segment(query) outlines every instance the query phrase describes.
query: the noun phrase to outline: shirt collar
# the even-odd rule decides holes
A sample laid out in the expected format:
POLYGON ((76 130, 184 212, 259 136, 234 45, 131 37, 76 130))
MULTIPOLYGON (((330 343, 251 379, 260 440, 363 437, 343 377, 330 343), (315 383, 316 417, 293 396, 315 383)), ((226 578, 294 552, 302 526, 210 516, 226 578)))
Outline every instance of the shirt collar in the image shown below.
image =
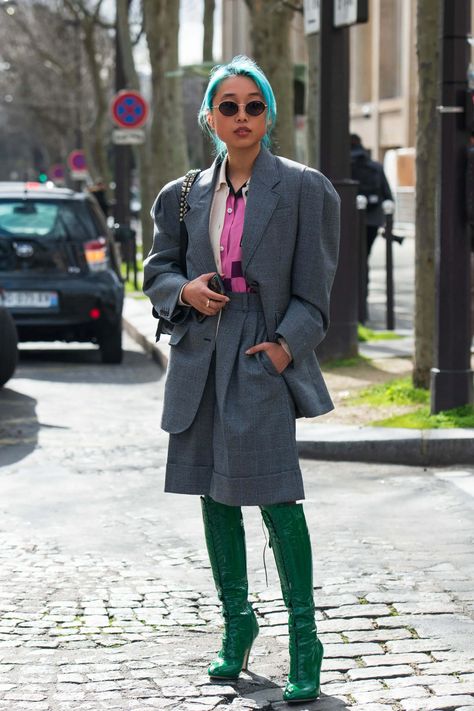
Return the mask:
POLYGON ((216 184, 215 193, 220 189, 222 185, 227 186, 226 172, 227 162, 227 154, 222 162, 220 166, 218 177, 216 184))
MULTIPOLYGON (((215 193, 223 186, 228 188, 228 184, 226 172, 228 159, 228 156, 226 155, 222 162, 220 166, 218 177, 216 182, 215 193)), ((244 193, 245 197, 248 192, 249 185, 251 178, 242 186, 243 190, 243 195, 244 193)))

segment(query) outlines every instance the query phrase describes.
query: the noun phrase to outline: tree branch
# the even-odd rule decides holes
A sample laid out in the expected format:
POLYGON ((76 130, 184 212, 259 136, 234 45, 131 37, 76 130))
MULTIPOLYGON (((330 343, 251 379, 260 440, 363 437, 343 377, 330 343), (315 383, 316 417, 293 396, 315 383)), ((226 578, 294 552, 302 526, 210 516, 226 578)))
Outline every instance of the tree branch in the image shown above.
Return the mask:
POLYGON ((139 30, 137 34, 134 38, 131 38, 131 45, 135 47, 139 42, 144 33, 144 27, 143 23, 142 23, 139 30))
POLYGON ((95 24, 99 27, 106 30, 111 30, 115 29, 115 25, 113 23, 109 23, 100 18, 95 19, 95 24))
MULTIPOLYGON (((80 21, 81 19, 80 14, 77 9, 77 3, 70 0, 63 0, 64 3, 66 8, 69 9, 72 14, 76 19, 80 21)), ((83 9, 81 5, 78 6, 82 9, 83 9)))
POLYGON ((30 43, 31 48, 45 61, 49 62, 64 75, 70 75, 64 67, 64 64, 58 61, 55 56, 40 46, 37 41, 37 35, 31 30, 29 25, 21 20, 17 13, 14 13, 11 17, 18 27, 27 37, 30 43))
POLYGON ((94 21, 95 22, 99 17, 100 12, 102 4, 103 4, 103 0, 97 0, 97 4, 92 14, 92 18, 94 21))
POLYGON ((297 4, 290 2, 286 0, 283 0, 282 4, 290 9, 294 10, 292 11, 303 13, 304 9, 302 3, 297 4))

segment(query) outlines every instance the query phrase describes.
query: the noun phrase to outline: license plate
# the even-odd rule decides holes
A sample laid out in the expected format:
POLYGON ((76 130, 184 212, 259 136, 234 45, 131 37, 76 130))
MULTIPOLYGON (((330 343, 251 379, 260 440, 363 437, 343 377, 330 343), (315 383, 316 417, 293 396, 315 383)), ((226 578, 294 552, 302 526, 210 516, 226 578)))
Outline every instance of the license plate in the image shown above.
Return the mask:
POLYGON ((4 305, 8 308, 16 309, 14 308, 52 309, 57 308, 59 303, 58 298, 58 293, 53 291, 11 291, 5 290, 4 295, 4 305))

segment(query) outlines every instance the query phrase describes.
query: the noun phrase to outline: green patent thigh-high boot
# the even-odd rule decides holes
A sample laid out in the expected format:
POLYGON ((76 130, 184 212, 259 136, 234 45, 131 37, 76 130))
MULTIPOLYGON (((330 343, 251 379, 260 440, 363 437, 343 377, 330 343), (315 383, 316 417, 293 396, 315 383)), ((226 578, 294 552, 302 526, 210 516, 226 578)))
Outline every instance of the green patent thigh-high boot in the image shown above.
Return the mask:
POLYGON ((278 504, 261 507, 262 515, 269 532, 270 544, 273 550, 279 575, 284 602, 288 609, 289 619, 289 638, 290 670, 283 697, 286 702, 311 701, 320 695, 320 673, 323 654, 323 646, 317 636, 313 593, 311 545, 302 504, 278 504))
POLYGON ((241 671, 247 669, 248 659, 252 645, 258 634, 258 626, 255 614, 248 600, 248 588, 244 529, 241 508, 218 503, 206 496, 201 498, 206 542, 218 596, 222 604, 225 627, 221 649, 217 657, 209 666, 208 672, 211 677, 232 679, 238 677, 241 671))

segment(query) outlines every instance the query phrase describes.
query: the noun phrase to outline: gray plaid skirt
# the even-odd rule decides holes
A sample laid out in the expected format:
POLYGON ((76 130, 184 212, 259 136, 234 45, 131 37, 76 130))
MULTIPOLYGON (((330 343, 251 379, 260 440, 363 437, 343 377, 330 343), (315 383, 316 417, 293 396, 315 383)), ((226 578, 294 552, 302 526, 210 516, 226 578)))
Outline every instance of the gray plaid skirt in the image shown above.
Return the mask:
POLYGON ((260 352, 254 355, 244 355, 247 348, 268 339, 259 295, 250 293, 230 293, 230 301, 221 313, 215 349, 202 399, 195 418, 188 430, 175 434, 170 434, 164 491, 185 494, 208 495, 218 502, 230 505, 265 505, 304 499, 304 488, 296 446, 294 405, 284 379, 279 375, 266 353, 260 352))

